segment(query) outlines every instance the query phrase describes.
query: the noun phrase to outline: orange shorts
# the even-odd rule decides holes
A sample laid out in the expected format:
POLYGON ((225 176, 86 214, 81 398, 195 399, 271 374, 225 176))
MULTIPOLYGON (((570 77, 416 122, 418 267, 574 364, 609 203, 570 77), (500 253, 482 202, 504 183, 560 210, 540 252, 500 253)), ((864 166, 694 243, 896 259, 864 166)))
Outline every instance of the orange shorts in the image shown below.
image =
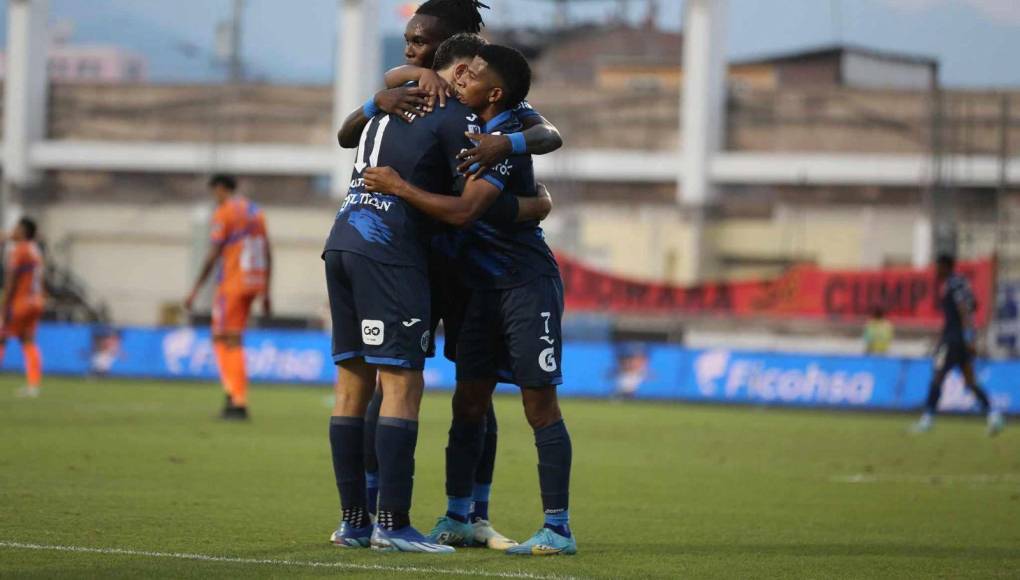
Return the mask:
POLYGON ((243 293, 237 294, 218 291, 213 301, 212 310, 212 330, 214 334, 233 334, 243 332, 247 325, 253 301, 259 293, 243 293))
POLYGON ((2 338, 34 336, 43 312, 43 307, 37 304, 16 304, 8 311, 4 317, 2 332, 2 338))

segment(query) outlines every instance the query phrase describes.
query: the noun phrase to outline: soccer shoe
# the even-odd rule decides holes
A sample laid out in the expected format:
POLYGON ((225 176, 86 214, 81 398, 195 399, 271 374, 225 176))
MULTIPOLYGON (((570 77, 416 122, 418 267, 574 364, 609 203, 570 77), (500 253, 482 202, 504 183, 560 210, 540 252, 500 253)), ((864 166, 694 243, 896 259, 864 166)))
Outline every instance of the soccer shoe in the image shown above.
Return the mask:
POLYGON ((331 543, 339 547, 348 548, 366 548, 370 546, 374 526, 370 525, 362 528, 354 528, 350 526, 345 522, 341 522, 340 528, 333 532, 330 539, 331 543))
POLYGON ((16 396, 20 398, 38 398, 40 394, 40 387, 24 386, 16 391, 16 396))
POLYGON ((932 416, 928 414, 924 414, 918 421, 911 426, 910 432, 916 434, 928 433, 932 428, 933 424, 932 416))
POLYGON ((987 432, 988 436, 993 437, 999 434, 1005 428, 1005 421, 1001 411, 993 411, 989 413, 987 421, 987 432))
POLYGON ((455 549, 449 546, 432 542, 411 526, 406 526, 398 530, 385 530, 377 525, 371 536, 371 547, 375 550, 389 552, 409 552, 443 554, 454 553, 455 549))
POLYGON ((436 524, 427 536, 428 541, 449 546, 463 546, 472 544, 474 534, 474 530, 470 523, 461 522, 447 516, 444 516, 437 519, 436 524))
POLYGON ((247 407, 235 407, 237 406, 224 409, 220 417, 225 420, 236 421, 245 421, 249 419, 247 407))
POLYGON ((577 553, 576 539, 572 536, 568 538, 560 535, 548 528, 542 528, 533 537, 522 543, 506 550, 505 554, 514 555, 546 556, 557 555, 573 555, 577 553))
POLYGON ((507 538, 495 530, 488 520, 479 519, 472 523, 474 543, 482 545, 494 550, 506 551, 510 548, 518 545, 518 542, 507 538))

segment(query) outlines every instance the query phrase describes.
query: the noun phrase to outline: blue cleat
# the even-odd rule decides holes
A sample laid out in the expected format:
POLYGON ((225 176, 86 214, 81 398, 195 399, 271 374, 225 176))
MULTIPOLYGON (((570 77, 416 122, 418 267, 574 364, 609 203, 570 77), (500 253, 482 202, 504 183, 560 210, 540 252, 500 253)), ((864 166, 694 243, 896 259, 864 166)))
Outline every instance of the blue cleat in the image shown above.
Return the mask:
POLYGON ((330 539, 331 543, 339 547, 348 548, 366 548, 370 546, 370 542, 374 526, 370 525, 362 528, 354 528, 350 526, 345 522, 341 522, 340 528, 333 532, 330 539))
POLYGON ((577 547, 576 540, 573 535, 569 538, 560 535, 548 528, 542 528, 532 537, 519 545, 507 549, 505 553, 511 555, 549 556, 554 555, 573 555, 577 553, 577 547))
POLYGON ((455 549, 450 546, 432 542, 411 526, 406 526, 398 530, 386 530, 377 526, 371 536, 371 547, 375 550, 390 552, 409 552, 443 554, 455 553, 455 549))
POLYGON ((427 539, 432 542, 449 546, 468 546, 473 544, 475 531, 473 525, 463 522, 461 522, 446 516, 437 519, 435 526, 428 535, 427 539))

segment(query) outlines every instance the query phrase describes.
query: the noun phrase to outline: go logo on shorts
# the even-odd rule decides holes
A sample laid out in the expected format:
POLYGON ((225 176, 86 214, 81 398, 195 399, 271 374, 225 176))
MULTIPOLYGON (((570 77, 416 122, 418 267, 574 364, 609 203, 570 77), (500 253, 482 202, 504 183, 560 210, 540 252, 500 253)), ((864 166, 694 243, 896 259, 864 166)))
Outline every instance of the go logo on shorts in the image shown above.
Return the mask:
POLYGON ((383 322, 378 320, 367 320, 362 320, 361 326, 362 334, 362 340, 365 345, 374 346, 382 345, 384 341, 384 337, 385 327, 383 322))

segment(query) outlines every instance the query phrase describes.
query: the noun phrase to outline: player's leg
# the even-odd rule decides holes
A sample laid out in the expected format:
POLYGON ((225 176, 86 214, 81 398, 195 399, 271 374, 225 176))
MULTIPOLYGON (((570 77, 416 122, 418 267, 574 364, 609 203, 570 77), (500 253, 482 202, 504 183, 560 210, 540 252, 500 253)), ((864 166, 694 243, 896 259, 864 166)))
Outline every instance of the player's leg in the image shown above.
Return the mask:
POLYGON ((572 443, 558 403, 556 388, 562 381, 562 344, 561 321, 563 309, 563 288, 559 278, 541 277, 524 286, 503 292, 503 306, 504 324, 511 368, 515 382, 521 387, 525 415, 533 430, 538 459, 539 481, 544 514, 544 525, 531 539, 507 550, 510 555, 568 555, 577 553, 577 545, 569 524, 569 489, 572 460, 572 443))
POLYGON ((1004 427, 1004 420, 1000 411, 994 409, 984 389, 980 386, 975 373, 973 357, 968 356, 961 364, 960 367, 966 386, 977 398, 982 411, 987 417, 987 429, 990 436, 997 435, 1004 427))
POLYGON ((376 454, 376 437, 377 427, 382 401, 382 388, 377 379, 376 388, 365 415, 365 430, 364 445, 366 488, 368 499, 368 510, 373 517, 377 514, 378 491, 378 462, 376 454))
POLYGON ((472 506, 469 518, 470 522, 489 521, 489 506, 498 442, 498 423, 493 404, 491 400, 486 415, 484 440, 482 452, 475 471, 475 480, 472 492, 472 506))
POLYGON ((226 350, 223 340, 223 335, 225 331, 226 309, 226 295, 218 289, 212 301, 211 314, 211 330, 214 354, 222 387, 226 395, 226 407, 231 406, 231 390, 229 384, 229 373, 227 369, 226 350))
POLYGON ((368 547, 372 529, 367 506, 364 457, 365 412, 375 384, 375 368, 364 363, 360 332, 350 281, 340 252, 331 251, 324 254, 325 267, 332 325, 332 350, 334 362, 339 366, 335 391, 335 402, 330 421, 329 439, 335 478, 341 504, 341 523, 331 537, 331 542, 340 547, 368 547))
POLYGON ((22 346, 25 363, 26 379, 26 389, 38 394, 41 384, 43 369, 43 360, 36 339, 38 323, 42 313, 39 309, 35 309, 28 313, 19 338, 22 346))
POLYGON ((921 417, 910 429, 916 433, 923 433, 929 431, 933 425, 934 418, 941 395, 944 382, 955 363, 952 359, 953 354, 951 349, 943 345, 936 354, 934 365, 934 370, 923 412, 921 417))
POLYGON ((248 380, 243 342, 243 333, 246 327, 255 295, 248 293, 227 296, 222 335, 222 342, 224 350, 232 408, 229 412, 229 418, 242 419, 248 419, 248 380))
POLYGON ((377 370, 383 393, 375 439, 379 474, 378 513, 371 543, 378 550, 441 553, 453 552, 452 548, 431 543, 409 524, 413 486, 414 458, 418 434, 418 413, 424 386, 422 373, 430 336, 428 279, 423 270, 385 265, 353 253, 342 253, 345 267, 350 276, 364 359, 377 370))
POLYGON ((20 396, 34 398, 40 394, 40 386, 42 371, 42 364, 41 355, 35 341, 36 331, 41 310, 33 308, 15 308, 12 312, 8 327, 10 335, 15 336, 21 344, 25 368, 26 384, 19 392, 20 396))

